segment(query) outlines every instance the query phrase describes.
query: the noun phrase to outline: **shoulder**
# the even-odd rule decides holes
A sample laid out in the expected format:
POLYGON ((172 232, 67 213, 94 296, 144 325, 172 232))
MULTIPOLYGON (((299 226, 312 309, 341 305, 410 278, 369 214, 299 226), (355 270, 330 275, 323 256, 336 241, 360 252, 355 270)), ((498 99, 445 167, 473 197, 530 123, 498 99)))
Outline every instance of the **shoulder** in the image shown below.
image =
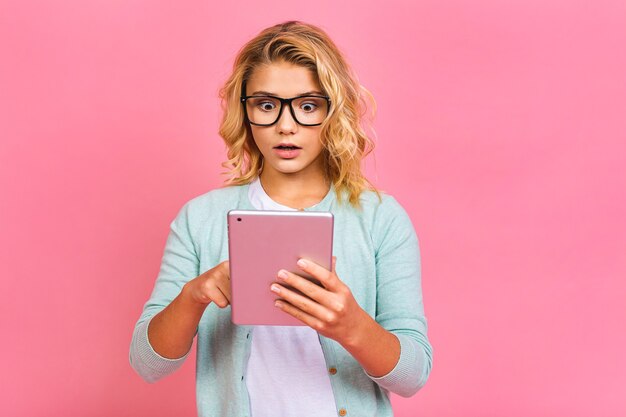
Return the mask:
POLYGON ((372 234, 372 238, 377 247, 386 241, 390 241, 403 240, 416 234, 409 215, 405 209, 396 198, 389 194, 379 191, 380 197, 376 192, 367 190, 363 192, 360 197, 363 218, 372 234))
POLYGON ((398 216, 405 216, 406 212, 402 205, 391 195, 381 191, 377 192, 370 190, 366 190, 361 193, 360 197, 360 201, 363 213, 367 216, 372 216, 380 220, 383 218, 398 216))

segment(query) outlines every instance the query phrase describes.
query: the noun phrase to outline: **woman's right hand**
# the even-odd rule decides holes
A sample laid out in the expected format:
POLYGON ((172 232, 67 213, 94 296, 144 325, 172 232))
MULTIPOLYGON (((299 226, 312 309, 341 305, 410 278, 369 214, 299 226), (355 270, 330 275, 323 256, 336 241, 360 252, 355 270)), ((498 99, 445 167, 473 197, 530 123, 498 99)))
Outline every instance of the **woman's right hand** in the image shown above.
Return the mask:
POLYGON ((188 282, 184 286, 183 291, 186 295, 188 299, 194 302, 205 306, 213 302, 220 308, 225 308, 230 304, 231 296, 231 291, 229 267, 229 261, 226 260, 188 282))

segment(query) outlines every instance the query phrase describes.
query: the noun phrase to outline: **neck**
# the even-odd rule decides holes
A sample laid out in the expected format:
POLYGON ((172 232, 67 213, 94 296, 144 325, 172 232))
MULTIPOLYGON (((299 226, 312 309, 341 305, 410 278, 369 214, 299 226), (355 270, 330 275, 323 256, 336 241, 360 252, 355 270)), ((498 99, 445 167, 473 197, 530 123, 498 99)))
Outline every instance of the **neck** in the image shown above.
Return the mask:
POLYGON ((321 171, 313 173, 300 173, 286 174, 274 171, 264 169, 260 176, 261 185, 270 198, 280 204, 297 209, 301 209, 312 206, 320 202, 326 196, 330 189, 330 185, 321 171))

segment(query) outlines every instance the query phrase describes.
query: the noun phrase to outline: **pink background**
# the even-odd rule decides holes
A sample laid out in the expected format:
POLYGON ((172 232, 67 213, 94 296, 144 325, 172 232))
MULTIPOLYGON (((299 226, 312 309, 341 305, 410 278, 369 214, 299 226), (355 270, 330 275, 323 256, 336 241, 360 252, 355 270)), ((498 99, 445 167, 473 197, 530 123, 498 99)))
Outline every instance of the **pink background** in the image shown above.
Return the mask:
POLYGON ((216 92, 227 75, 237 50, 262 28, 287 19, 301 19, 321 26, 335 39, 378 102, 376 163, 371 159, 367 169, 380 187, 397 197, 411 215, 421 243, 425 305, 435 360, 430 380, 422 391, 409 400, 393 396, 397 416, 626 416, 626 168, 626 3, 622 1, 524 1, 318 2, 270 1, 246 4, 228 1, 219 6, 207 1, 4 1, 0 5, 0 295, 1 374, 0 413, 5 416, 149 416, 195 415, 194 354, 177 373, 154 385, 143 382, 127 363, 131 332, 156 278, 170 222, 184 202, 219 185, 224 148, 217 131, 220 116, 216 92))

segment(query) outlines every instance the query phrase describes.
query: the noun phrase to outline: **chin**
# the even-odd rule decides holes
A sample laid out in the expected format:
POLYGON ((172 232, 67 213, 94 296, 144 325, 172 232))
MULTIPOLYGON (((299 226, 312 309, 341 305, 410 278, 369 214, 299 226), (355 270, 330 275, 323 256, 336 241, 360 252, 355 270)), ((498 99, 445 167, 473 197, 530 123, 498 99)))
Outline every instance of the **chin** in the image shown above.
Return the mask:
POLYGON ((303 169, 302 167, 298 167, 296 168, 275 168, 277 172, 279 172, 283 174, 294 174, 302 171, 303 169))
POLYGON ((280 163, 272 165, 273 169, 278 172, 285 174, 292 174, 297 173, 305 169, 307 165, 300 163, 296 163, 289 161, 281 161, 280 163))

